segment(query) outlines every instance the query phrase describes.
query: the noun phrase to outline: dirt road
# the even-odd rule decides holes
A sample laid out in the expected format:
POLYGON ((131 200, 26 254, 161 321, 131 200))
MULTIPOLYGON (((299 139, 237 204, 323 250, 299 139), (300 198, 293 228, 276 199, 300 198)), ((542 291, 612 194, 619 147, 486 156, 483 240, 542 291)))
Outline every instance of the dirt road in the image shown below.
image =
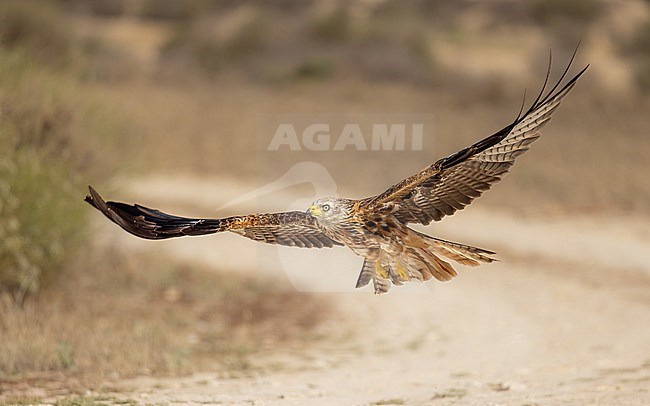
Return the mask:
MULTIPOLYGON (((650 404, 650 219, 597 214, 577 218, 559 214, 527 215, 489 212, 478 204, 437 225, 424 228, 428 233, 497 250, 501 261, 475 269, 462 268, 459 277, 450 282, 393 288, 388 295, 376 296, 367 289, 350 293, 362 262, 344 249, 313 251, 261 246, 233 234, 153 243, 132 238, 107 222, 98 225, 104 237, 135 254, 142 250, 161 250, 177 258, 190 259, 239 272, 260 272, 286 279, 288 288, 322 292, 336 304, 338 317, 328 323, 333 337, 306 352, 293 353, 290 347, 270 356, 279 366, 252 378, 222 379, 213 374, 164 379, 144 378, 122 382, 122 387, 134 389, 128 396, 144 403, 292 405, 455 404, 497 405, 601 404, 632 405, 650 404), (235 255, 256 250, 258 255, 235 255)), ((192 179, 163 177, 128 182, 123 197, 171 211, 205 215, 250 187, 222 179, 192 179)), ((283 199, 266 199, 266 210, 283 209, 272 203, 283 199)), ((298 196, 284 194, 285 202, 298 196)), ((255 203, 239 210, 257 209, 255 203)))

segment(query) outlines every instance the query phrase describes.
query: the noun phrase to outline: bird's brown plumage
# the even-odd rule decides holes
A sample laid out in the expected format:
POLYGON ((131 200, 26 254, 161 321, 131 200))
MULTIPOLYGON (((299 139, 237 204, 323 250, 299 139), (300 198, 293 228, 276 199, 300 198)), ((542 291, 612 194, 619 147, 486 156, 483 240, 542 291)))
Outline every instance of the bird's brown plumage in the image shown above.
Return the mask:
POLYGON ((494 252, 425 235, 407 227, 408 223, 429 224, 462 209, 503 177, 514 163, 540 135, 540 131, 587 68, 582 69, 579 73, 562 85, 575 55, 555 86, 545 93, 550 71, 550 65, 541 91, 528 110, 522 110, 513 122, 494 134, 456 153, 441 159, 414 175, 389 188, 381 194, 360 200, 329 198, 317 200, 307 212, 289 212, 228 217, 220 219, 203 219, 179 217, 142 206, 109 201, 105 202, 92 187, 86 201, 127 232, 143 238, 158 239, 209 234, 227 231, 234 232, 257 241, 296 247, 319 248, 344 245, 365 259, 356 286, 361 287, 373 281, 375 293, 386 293, 392 284, 400 285, 408 281, 424 281, 434 278, 443 282, 452 278, 458 273, 443 257, 465 265, 474 266, 484 262, 492 262, 494 252))

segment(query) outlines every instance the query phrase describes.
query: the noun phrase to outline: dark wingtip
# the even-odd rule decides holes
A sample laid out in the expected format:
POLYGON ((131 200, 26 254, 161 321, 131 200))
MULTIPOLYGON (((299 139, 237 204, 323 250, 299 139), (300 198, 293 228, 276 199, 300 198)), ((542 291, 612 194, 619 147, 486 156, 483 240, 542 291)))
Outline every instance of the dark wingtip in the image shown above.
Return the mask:
POLYGON ((91 187, 93 186, 88 185, 89 193, 91 194, 86 195, 84 199, 84 201, 88 203, 93 206, 95 206, 93 195, 97 194, 97 192, 91 187))
POLYGON ((99 194, 92 186, 88 186, 90 194, 86 196, 84 200, 96 209, 104 214, 108 218, 112 221, 119 223, 115 217, 111 215, 111 211, 108 205, 102 198, 99 194))
POLYGON ((101 210, 100 206, 104 202, 100 195, 97 192, 93 187, 89 185, 88 187, 89 193, 84 199, 86 202, 96 208, 101 210))

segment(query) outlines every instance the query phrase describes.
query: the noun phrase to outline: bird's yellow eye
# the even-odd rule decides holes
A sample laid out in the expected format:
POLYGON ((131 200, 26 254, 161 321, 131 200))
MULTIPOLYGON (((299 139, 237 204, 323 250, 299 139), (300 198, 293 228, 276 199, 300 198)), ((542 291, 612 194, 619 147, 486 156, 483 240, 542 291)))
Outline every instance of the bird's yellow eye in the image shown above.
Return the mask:
POLYGON ((325 212, 329 211, 330 210, 330 206, 327 204, 326 204, 322 206, 322 210, 325 212))

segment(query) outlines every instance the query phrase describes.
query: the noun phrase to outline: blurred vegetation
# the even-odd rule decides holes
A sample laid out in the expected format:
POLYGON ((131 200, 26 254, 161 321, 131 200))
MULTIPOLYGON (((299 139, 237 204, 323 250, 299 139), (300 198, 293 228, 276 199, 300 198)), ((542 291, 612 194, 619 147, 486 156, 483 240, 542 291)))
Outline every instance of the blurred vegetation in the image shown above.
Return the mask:
POLYGON ((606 10, 605 4, 600 0, 528 0, 530 15, 535 22, 546 28, 548 32, 552 34, 560 44, 569 49, 576 46, 574 45, 585 37, 588 27, 596 22, 598 19, 606 10))
POLYGON ((65 16, 54 3, 45 1, 40 2, 30 1, 7 0, 0 3, 0 45, 5 53, 9 50, 17 50, 28 53, 30 58, 50 67, 60 67, 67 66, 73 58, 74 46, 74 39, 71 25, 65 16))
POLYGON ((332 63, 328 59, 320 58, 313 58, 305 60, 302 64, 297 66, 293 76, 298 79, 324 79, 328 78, 333 74, 334 70, 332 63))
POLYGON ((108 159, 101 159, 97 151, 100 144, 109 138, 109 133, 116 128, 99 115, 94 100, 79 94, 79 83, 69 71, 77 45, 66 21, 53 4, 44 3, 42 8, 31 2, 6 1, 0 5, 0 189, 0 294, 9 294, 21 304, 26 294, 37 291, 41 285, 61 273, 82 233, 85 217, 79 203, 79 186, 84 174, 100 175, 109 165, 108 159), (93 138, 86 137, 89 132, 95 134, 93 138))
POLYGON ((315 39, 327 42, 349 42, 353 37, 353 22, 349 7, 345 5, 336 8, 330 12, 323 15, 317 15, 312 23, 311 34, 315 39))
MULTIPOLYGON (((389 0, 369 3, 337 1, 326 4, 315 1, 284 0, 275 2, 257 1, 240 2, 225 0, 142 0, 130 2, 123 0, 57 0, 57 4, 77 14, 104 17, 128 17, 171 27, 169 37, 162 43, 158 68, 168 77, 181 78, 192 75, 197 71, 211 75, 236 73, 250 79, 276 81, 280 79, 337 79, 351 76, 374 81, 400 81, 420 85, 436 85, 451 78, 454 83, 465 81, 452 79, 460 74, 440 63, 434 43, 440 39, 463 42, 471 38, 463 28, 463 16, 479 9, 490 9, 488 30, 534 23, 552 38, 550 45, 571 50, 608 11, 612 5, 600 0, 530 0, 515 2, 479 4, 468 0, 453 1, 389 0)), ((94 68, 102 78, 102 68, 107 65, 105 76, 121 78, 138 67, 118 48, 91 44, 91 49, 100 50, 94 68)))
POLYGON ((599 0, 529 0, 530 11, 533 18, 539 22, 548 24, 561 20, 565 20, 574 24, 589 24, 595 22, 603 11, 603 3, 599 0))
POLYGON ((214 73, 228 65, 237 65, 253 54, 262 50, 265 44, 266 32, 265 20, 260 14, 254 13, 244 17, 234 30, 226 35, 219 36, 214 29, 216 24, 213 18, 200 19, 191 23, 178 23, 171 37, 170 37, 161 50, 161 59, 165 62, 174 66, 182 66, 191 68, 195 66, 204 72, 214 73))
MULTIPOLYGON (((168 67, 181 75, 195 69, 213 74, 235 72, 254 79, 335 79, 357 77, 363 80, 401 82, 419 85, 436 85, 459 73, 440 65, 433 43, 437 40, 467 41, 470 37, 463 30, 461 17, 469 12, 487 6, 468 1, 400 1, 390 0, 364 5, 354 2, 334 2, 326 6, 312 1, 271 4, 263 1, 240 4, 236 2, 199 0, 186 2, 160 1, 146 1, 136 15, 172 23, 176 27, 161 49, 162 70, 168 67)), ((585 38, 589 29, 606 13, 608 5, 600 0, 529 0, 494 4, 490 28, 516 27, 523 22, 535 24, 553 39, 549 44, 572 51, 580 40, 585 38)))
POLYGON ((137 3, 130 0, 56 0, 59 6, 69 11, 102 17, 118 17, 127 14, 130 10, 130 5, 137 3))

